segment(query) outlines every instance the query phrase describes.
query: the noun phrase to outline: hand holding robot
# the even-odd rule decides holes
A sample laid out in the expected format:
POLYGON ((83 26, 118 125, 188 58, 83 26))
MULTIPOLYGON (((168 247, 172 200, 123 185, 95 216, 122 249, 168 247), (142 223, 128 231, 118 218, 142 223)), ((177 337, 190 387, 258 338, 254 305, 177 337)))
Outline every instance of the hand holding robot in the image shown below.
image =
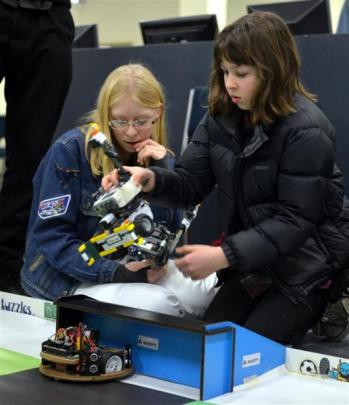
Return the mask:
POLYGON ((102 148, 104 152, 113 162, 117 172, 118 184, 110 188, 104 187, 98 191, 94 205, 95 212, 102 217, 100 224, 103 231, 93 237, 87 242, 80 246, 79 252, 90 267, 98 257, 112 254, 121 249, 126 249, 130 261, 152 260, 160 268, 166 264, 170 255, 196 215, 197 209, 188 210, 175 233, 169 231, 164 223, 155 223, 151 217, 145 214, 138 214, 131 221, 129 216, 142 206, 149 205, 142 197, 142 190, 148 183, 142 182, 143 186, 136 182, 133 175, 127 171, 118 158, 118 155, 113 145, 101 131, 95 123, 95 132, 88 143, 94 148, 102 148))

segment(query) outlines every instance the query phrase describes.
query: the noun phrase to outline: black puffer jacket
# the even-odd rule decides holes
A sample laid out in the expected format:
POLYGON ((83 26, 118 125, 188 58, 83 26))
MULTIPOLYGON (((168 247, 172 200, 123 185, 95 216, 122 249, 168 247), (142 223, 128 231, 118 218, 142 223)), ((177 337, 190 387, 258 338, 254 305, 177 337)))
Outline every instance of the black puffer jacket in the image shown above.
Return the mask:
POLYGON ((334 271, 349 264, 349 215, 343 209, 343 183, 341 174, 335 164, 335 147, 334 130, 331 124, 315 104, 302 97, 296 97, 296 112, 268 127, 257 126, 248 139, 243 139, 235 116, 228 118, 206 116, 199 125, 190 144, 179 160, 174 173, 164 172, 156 168, 156 187, 152 195, 159 204, 188 206, 201 202, 216 184, 219 195, 222 229, 227 236, 224 241, 222 247, 232 267, 224 271, 240 271, 242 278, 252 278, 266 272, 275 285, 294 301, 300 300, 311 291, 333 276, 334 271))

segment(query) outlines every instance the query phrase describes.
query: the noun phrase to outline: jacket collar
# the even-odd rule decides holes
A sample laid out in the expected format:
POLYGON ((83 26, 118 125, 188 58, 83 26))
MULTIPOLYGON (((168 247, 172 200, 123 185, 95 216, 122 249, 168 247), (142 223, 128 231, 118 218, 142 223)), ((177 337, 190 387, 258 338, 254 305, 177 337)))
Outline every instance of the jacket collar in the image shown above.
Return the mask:
POLYGON ((237 153, 240 153, 242 157, 246 157, 250 156, 256 152, 269 138, 268 134, 270 126, 258 125, 254 128, 252 135, 249 141, 244 145, 241 151, 241 146, 243 142, 242 135, 239 129, 239 124, 242 112, 234 110, 230 116, 222 116, 212 117, 212 122, 211 123, 214 135, 215 136, 210 138, 213 139, 218 143, 222 144, 237 153))
POLYGON ((266 132, 264 127, 261 125, 257 125, 254 129, 252 136, 250 140, 244 147, 242 153, 241 153, 243 157, 246 157, 250 156, 256 152, 269 138, 266 132))

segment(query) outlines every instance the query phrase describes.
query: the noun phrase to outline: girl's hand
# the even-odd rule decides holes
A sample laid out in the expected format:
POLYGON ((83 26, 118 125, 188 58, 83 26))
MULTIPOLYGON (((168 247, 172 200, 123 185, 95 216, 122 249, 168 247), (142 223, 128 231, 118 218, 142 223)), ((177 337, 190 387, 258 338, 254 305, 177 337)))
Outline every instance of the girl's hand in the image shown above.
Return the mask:
POLYGON ((126 263, 125 266, 129 271, 135 272, 148 268, 152 265, 152 261, 150 260, 144 260, 140 261, 134 261, 126 263))
MULTIPOLYGON (((129 172, 132 176, 133 180, 137 185, 142 185, 142 192, 149 192, 154 188, 155 184, 155 175, 151 170, 143 168, 136 166, 132 167, 128 166, 124 166, 124 169, 129 172)), ((102 178, 101 185, 104 191, 109 191, 112 187, 117 185, 119 182, 118 176, 118 172, 115 168, 112 172, 102 178)))
POLYGON ((176 253, 184 257, 175 260, 175 264, 185 277, 189 277, 193 280, 204 279, 212 273, 224 268, 229 267, 229 264, 225 255, 221 247, 217 247, 206 245, 184 245, 176 249, 176 253))
POLYGON ((153 284, 155 283, 166 274, 167 270, 167 264, 165 264, 165 265, 161 267, 157 267, 153 266, 149 269, 147 271, 147 275, 148 283, 153 284))
POLYGON ((137 145, 137 149, 136 149, 138 153, 137 162, 141 165, 147 165, 151 159, 155 160, 159 160, 163 159, 166 155, 167 151, 165 147, 156 142, 151 139, 148 139, 142 142, 141 142, 137 145))
POLYGON ((152 284, 156 283, 159 279, 165 275, 167 270, 167 265, 160 267, 155 267, 153 261, 151 260, 143 260, 141 261, 135 261, 126 263, 125 266, 129 271, 136 272, 142 270, 148 271, 147 272, 147 279, 148 283, 152 284))

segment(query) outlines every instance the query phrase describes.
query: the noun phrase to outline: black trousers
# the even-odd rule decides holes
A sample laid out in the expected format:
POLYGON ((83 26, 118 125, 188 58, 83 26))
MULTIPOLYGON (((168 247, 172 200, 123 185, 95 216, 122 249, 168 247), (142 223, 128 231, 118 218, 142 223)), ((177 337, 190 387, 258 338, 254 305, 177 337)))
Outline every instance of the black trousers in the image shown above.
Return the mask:
POLYGON ((297 304, 294 303, 273 286, 266 292, 254 298, 251 297, 239 280, 236 274, 235 274, 223 284, 208 308, 204 316, 204 320, 209 322, 230 321, 247 328, 261 335, 285 345, 297 345, 301 340, 309 329, 318 321, 325 309, 328 298, 328 290, 318 289, 308 296, 305 301, 297 304))
POLYGON ((36 10, 21 8, 16 8, 0 3, 0 81, 5 78, 6 115, 5 122, 6 154, 6 170, 0 195, 0 289, 19 282, 19 272, 22 265, 28 219, 32 197, 32 179, 40 161, 50 145, 72 78, 72 42, 74 35, 74 23, 68 6, 54 5, 48 10, 36 10))

